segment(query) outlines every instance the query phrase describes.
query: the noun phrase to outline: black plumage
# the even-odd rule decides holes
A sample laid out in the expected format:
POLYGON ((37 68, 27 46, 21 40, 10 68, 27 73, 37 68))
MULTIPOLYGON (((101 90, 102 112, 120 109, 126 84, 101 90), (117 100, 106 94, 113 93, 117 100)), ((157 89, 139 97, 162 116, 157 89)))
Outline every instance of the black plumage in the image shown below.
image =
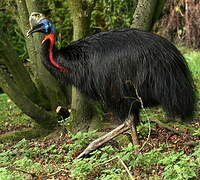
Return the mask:
POLYGON ((102 32, 95 34, 74 42, 64 48, 58 49, 53 48, 53 55, 56 62, 65 67, 67 71, 59 69, 53 66, 49 59, 49 54, 50 40, 47 39, 42 45, 43 62, 47 69, 62 83, 70 83, 79 89, 83 93, 93 99, 98 100, 105 104, 108 108, 123 120, 130 114, 134 115, 136 123, 139 121, 139 112, 141 108, 141 103, 138 99, 138 96, 141 97, 144 107, 150 107, 160 105, 170 118, 179 117, 182 119, 188 119, 192 117, 195 103, 195 95, 194 84, 187 64, 184 58, 174 45, 165 39, 155 34, 137 29, 122 28, 102 32))
POLYGON ((137 29, 125 28, 109 30, 92 35, 74 42, 64 48, 58 49, 55 48, 55 30, 52 23, 40 13, 35 12, 30 15, 30 21, 32 28, 26 33, 29 35, 35 32, 41 32, 45 34, 45 38, 42 42, 42 50, 43 62, 45 66, 59 82, 65 85, 70 83, 79 89, 79 91, 85 94, 91 98, 100 101, 105 105, 122 120, 127 120, 112 131, 89 144, 87 148, 77 157, 80 158, 88 154, 121 133, 131 129, 132 140, 134 144, 139 144, 137 138, 137 133, 135 127, 139 121, 140 108, 146 107, 161 106, 168 116, 171 118, 179 117, 184 120, 192 118, 195 106, 195 88, 191 73, 183 56, 175 46, 165 39, 155 34, 137 29))

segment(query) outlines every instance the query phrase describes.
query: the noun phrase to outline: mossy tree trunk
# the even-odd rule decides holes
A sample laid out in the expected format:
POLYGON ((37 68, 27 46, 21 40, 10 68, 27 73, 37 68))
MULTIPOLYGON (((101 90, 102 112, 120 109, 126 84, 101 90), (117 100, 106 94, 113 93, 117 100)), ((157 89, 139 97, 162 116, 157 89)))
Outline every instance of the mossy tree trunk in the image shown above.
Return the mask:
POLYGON ((39 124, 42 128, 49 129, 53 129, 56 127, 57 123, 57 117, 56 113, 51 112, 47 111, 46 110, 45 108, 41 106, 43 98, 41 96, 37 88, 31 78, 29 74, 26 70, 22 63, 22 62, 17 59, 15 50, 12 46, 5 37, 2 37, 0 44, 1 48, 0 55, 0 85, 5 93, 9 94, 8 95, 22 111, 35 120, 35 122, 39 124))
MULTIPOLYGON (((87 131, 89 128, 91 123, 95 124, 99 123, 94 123, 94 121, 98 121, 95 110, 95 103, 91 100, 86 97, 82 94, 74 87, 72 87, 72 104, 71 106, 73 117, 72 127, 71 128, 72 132, 83 131, 87 131)), ((89 34, 90 28, 90 23, 91 13, 95 5, 95 0, 86 0, 88 1, 79 0, 73 1, 75 0, 70 0, 69 2, 69 6, 71 11, 71 15, 73 20, 73 40, 77 40, 82 38, 89 34)))
MULTIPOLYGON (((26 38, 27 42, 27 47, 30 58, 32 61, 34 66, 35 78, 37 83, 38 89, 40 89, 43 94, 44 98, 45 96, 48 101, 48 105, 50 110, 55 110, 58 105, 65 106, 70 103, 69 99, 66 98, 66 89, 63 89, 57 81, 46 69, 43 65, 41 59, 40 52, 41 48, 41 41, 42 39, 41 34, 33 34, 34 38, 26 38)), ((29 29, 29 23, 28 19, 30 14, 33 12, 43 12, 48 9, 47 5, 47 1, 41 0, 16 0, 18 7, 18 13, 20 17, 22 23, 22 27, 23 31, 25 29, 24 35, 26 36, 27 28, 28 27, 29 29)))
POLYGON ((154 24, 159 17, 162 10, 164 6, 166 0, 138 0, 137 6, 136 8, 133 16, 132 27, 149 31, 151 30, 154 24))
POLYGON ((41 37, 38 35, 33 35, 37 38, 27 38, 26 33, 29 28, 29 16, 31 12, 36 11, 42 12, 42 10, 46 8, 41 4, 46 4, 48 3, 41 0, 15 0, 16 4, 17 10, 16 8, 12 16, 15 16, 17 22, 21 30, 24 35, 27 49, 29 57, 31 70, 33 75, 29 73, 22 62, 18 59, 16 51, 8 40, 6 36, 6 32, 1 31, 0 52, 0 86, 23 112, 32 118, 41 128, 53 130, 57 127, 58 123, 58 117, 55 110, 58 105, 67 106, 69 103, 65 94, 65 89, 63 90, 58 83, 50 74, 44 67, 41 62, 40 51, 40 47, 41 37))
POLYGON ((40 53, 41 47, 41 42, 42 38, 40 34, 33 34, 34 38, 28 38, 26 37, 26 33, 29 28, 29 19, 28 21, 29 15, 33 12, 43 12, 48 9, 47 5, 47 1, 39 0, 16 0, 21 27, 21 29, 25 37, 27 46, 28 53, 30 58, 33 63, 33 66, 34 78, 38 89, 41 93, 44 98, 43 103, 46 107, 46 109, 52 110, 55 111, 55 110, 58 105, 65 106, 69 105, 70 103, 70 99, 66 97, 67 92, 65 88, 61 87, 59 83, 54 78, 46 69, 43 65, 41 59, 40 53))

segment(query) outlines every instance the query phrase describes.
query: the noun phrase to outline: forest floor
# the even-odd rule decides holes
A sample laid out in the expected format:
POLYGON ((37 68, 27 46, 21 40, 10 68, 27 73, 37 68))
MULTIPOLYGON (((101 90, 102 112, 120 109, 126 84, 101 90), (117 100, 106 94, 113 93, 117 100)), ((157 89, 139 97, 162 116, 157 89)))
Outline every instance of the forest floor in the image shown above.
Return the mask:
MULTIPOLYGON (((70 132, 60 133, 55 138, 48 137, 37 139, 23 139, 16 142, 0 142, 0 180, 23 180, 28 179, 45 180, 49 179, 63 180, 65 179, 74 180, 78 179, 89 180, 97 179, 102 180, 134 179, 141 180, 150 179, 154 180, 163 179, 169 180, 200 179, 200 98, 198 98, 197 108, 193 122, 188 124, 181 124, 178 122, 167 123, 164 119, 164 114, 160 108, 149 109, 143 110, 141 124, 138 126, 140 146, 138 155, 134 153, 133 149, 137 148, 130 143, 130 133, 124 134, 90 154, 92 155, 83 159, 76 159, 77 155, 97 136, 94 131, 86 133, 78 133, 72 136, 70 132), (165 128, 161 125, 154 122, 148 123, 152 119, 158 119, 174 129, 180 133, 165 128)), ((0 94, 0 133, 1 135, 18 130, 22 131, 33 126, 31 119, 22 113, 12 101, 4 94, 0 94)), ((194 77, 198 92, 200 92, 200 52, 181 48, 187 60, 194 77)))

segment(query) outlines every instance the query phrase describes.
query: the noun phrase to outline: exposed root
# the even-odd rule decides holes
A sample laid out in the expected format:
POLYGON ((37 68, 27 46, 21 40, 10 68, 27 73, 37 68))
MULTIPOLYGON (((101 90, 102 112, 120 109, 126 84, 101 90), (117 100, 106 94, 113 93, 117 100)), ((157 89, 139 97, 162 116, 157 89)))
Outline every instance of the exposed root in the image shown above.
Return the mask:
POLYGON ((35 127, 22 129, 20 130, 13 131, 3 134, 0 135, 0 142, 2 143, 6 142, 10 142, 19 141, 24 138, 27 139, 31 139, 44 137, 48 135, 54 131, 56 130, 51 130, 42 128, 38 126, 35 127))

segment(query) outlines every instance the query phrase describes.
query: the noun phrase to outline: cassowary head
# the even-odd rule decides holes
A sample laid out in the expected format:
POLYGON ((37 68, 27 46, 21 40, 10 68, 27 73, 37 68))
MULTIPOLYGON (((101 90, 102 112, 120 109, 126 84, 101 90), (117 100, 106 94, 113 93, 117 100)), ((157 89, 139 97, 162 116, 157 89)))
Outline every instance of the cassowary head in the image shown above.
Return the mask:
POLYGON ((52 22, 48 19, 41 13, 36 12, 32 12, 34 13, 31 13, 29 20, 31 28, 27 33, 27 37, 28 36, 36 32, 40 32, 46 34, 54 33, 55 32, 55 28, 52 22))

